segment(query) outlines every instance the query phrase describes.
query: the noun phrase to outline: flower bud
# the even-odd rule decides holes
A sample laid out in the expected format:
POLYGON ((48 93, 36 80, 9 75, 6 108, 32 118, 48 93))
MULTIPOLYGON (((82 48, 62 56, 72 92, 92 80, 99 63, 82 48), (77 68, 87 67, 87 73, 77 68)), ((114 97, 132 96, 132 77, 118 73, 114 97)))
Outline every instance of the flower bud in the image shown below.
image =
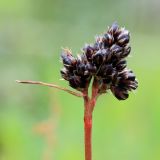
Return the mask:
POLYGON ((92 61, 92 56, 94 53, 94 48, 92 46, 88 45, 87 46, 83 48, 83 50, 86 56, 88 61, 92 61))
POLYGON ((97 53, 93 55, 92 58, 93 62, 92 60, 93 64, 95 64, 96 66, 100 66, 104 61, 105 59, 105 54, 106 53, 102 52, 102 50, 100 50, 96 52, 97 53))
POLYGON ((68 81, 69 79, 68 73, 66 68, 62 68, 60 71, 62 78, 68 81))
POLYGON ((120 46, 122 46, 126 45, 129 41, 130 38, 129 33, 127 30, 122 30, 121 34, 117 37, 117 41, 120 46))
POLYGON ((97 74, 97 75, 102 77, 105 78, 108 76, 112 75, 113 73, 113 69, 114 71, 112 64, 104 64, 106 65, 102 65, 98 73, 97 74))
POLYGON ((71 76, 69 79, 69 84, 71 87, 76 89, 79 88, 81 81, 80 82, 80 77, 78 76, 71 76))
POLYGON ((109 29, 108 32, 109 33, 115 36, 119 33, 119 27, 117 23, 115 21, 109 29))
POLYGON ((105 63, 109 62, 110 61, 112 57, 112 53, 110 49, 105 49, 105 63))
POLYGON ((76 68, 77 74, 83 76, 85 71, 85 64, 78 62, 76 66, 76 68))
POLYGON ((97 67, 96 66, 91 64, 92 63, 87 63, 86 65, 86 69, 89 73, 94 74, 96 73, 97 69, 97 67))
POLYGON ((105 33, 102 39, 104 48, 108 47, 112 45, 114 41, 114 39, 112 35, 108 33, 105 33))
POLYGON ((119 58, 119 56, 120 58, 123 53, 123 48, 116 44, 115 44, 113 45, 112 46, 110 49, 113 54, 114 55, 119 58))
POLYGON ((128 91, 119 87, 113 87, 112 85, 111 90, 112 92, 118 100, 124 100, 128 98, 129 96, 128 91))
POLYGON ((122 56, 121 54, 121 58, 125 58, 126 57, 130 54, 131 49, 132 48, 128 45, 124 47, 124 50, 122 56))
POLYGON ((66 52, 64 49, 64 51, 61 55, 61 56, 64 66, 69 67, 67 68, 75 66, 76 62, 77 62, 75 58, 74 58, 70 52, 66 52))
POLYGON ((95 51, 99 51, 98 50, 103 48, 104 42, 103 44, 103 40, 101 36, 97 36, 96 39, 96 43, 95 41, 94 47, 95 51))
POLYGON ((127 65, 127 61, 123 59, 119 61, 116 65, 116 69, 119 71, 121 71, 125 69, 127 65))

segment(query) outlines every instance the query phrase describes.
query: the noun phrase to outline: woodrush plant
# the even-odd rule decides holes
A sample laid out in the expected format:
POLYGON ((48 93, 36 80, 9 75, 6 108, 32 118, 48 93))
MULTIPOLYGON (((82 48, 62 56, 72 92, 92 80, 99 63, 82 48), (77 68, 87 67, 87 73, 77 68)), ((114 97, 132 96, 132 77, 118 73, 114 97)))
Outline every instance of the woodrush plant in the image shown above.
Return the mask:
POLYGON ((84 98, 84 131, 85 153, 85 160, 92 160, 92 141, 91 137, 92 133, 92 114, 98 97, 103 94, 107 93, 110 89, 113 94, 118 100, 126 100, 129 96, 129 91, 135 90, 138 86, 138 83, 134 74, 132 70, 127 69, 127 64, 126 57, 130 54, 131 48, 129 43, 130 35, 129 31, 124 28, 119 27, 117 23, 113 23, 103 35, 97 36, 94 44, 87 44, 83 49, 81 54, 76 57, 73 56, 71 50, 67 49, 64 49, 61 55, 62 60, 63 64, 63 67, 60 72, 63 79, 69 82, 69 86, 70 86, 80 92, 72 91, 66 88, 63 88, 54 84, 50 84, 37 81, 22 81, 16 80, 20 83, 32 84, 36 84, 48 86, 63 90, 73 95, 84 98), (92 90, 91 96, 89 96, 88 91, 90 83, 92 90))

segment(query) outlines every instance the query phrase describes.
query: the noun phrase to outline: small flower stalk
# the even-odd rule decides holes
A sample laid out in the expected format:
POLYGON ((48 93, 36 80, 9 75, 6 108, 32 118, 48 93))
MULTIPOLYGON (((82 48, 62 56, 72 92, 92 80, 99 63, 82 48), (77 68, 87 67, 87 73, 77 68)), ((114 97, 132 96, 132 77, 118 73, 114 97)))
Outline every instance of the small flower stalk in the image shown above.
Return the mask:
MULTIPOLYGON (((127 68, 127 63, 126 59, 128 55, 129 55, 131 51, 131 47, 129 43, 130 39, 130 35, 129 31, 124 28, 119 27, 118 23, 113 23, 104 34, 96 37, 95 43, 91 44, 87 44, 83 49, 81 54, 77 55, 77 57, 74 57, 70 49, 64 49, 61 55, 62 60, 63 64, 63 67, 60 72, 63 79, 68 81, 70 87, 78 91, 77 92, 71 91, 67 89, 57 86, 53 84, 47 84, 48 86, 60 89, 68 92, 69 93, 79 97, 83 97, 84 101, 84 126, 85 156, 85 160, 92 160, 92 145, 91 141, 92 129, 92 114, 98 97, 103 94, 108 93, 109 89, 118 100, 126 100, 129 96, 129 92, 136 89, 138 87, 138 83, 134 74, 133 71, 127 68), (91 84, 92 92, 91 96, 88 95, 88 89, 91 84)), ((37 84, 46 85, 46 83, 40 82, 34 82, 32 81, 32 84, 37 84)), ((31 81, 18 81, 22 83, 27 83, 31 82, 31 81)))

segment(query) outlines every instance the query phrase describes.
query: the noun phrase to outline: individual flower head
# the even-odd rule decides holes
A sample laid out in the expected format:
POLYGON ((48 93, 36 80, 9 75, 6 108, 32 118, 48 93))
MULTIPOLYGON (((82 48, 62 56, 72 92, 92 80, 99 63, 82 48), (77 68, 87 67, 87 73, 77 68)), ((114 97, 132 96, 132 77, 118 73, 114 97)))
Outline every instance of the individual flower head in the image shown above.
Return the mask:
POLYGON ((74 58, 70 50, 66 49, 64 49, 62 54, 61 55, 62 60, 63 62, 64 68, 61 69, 61 75, 65 80, 69 81, 69 84, 71 87, 80 91, 83 91, 89 84, 90 78, 91 80, 91 75, 89 70, 88 63, 87 59, 85 55, 79 55, 78 57, 74 58))
POLYGON ((124 28, 119 27, 117 23, 113 23, 103 35, 97 36, 94 44, 86 45, 83 49, 83 53, 75 58, 69 50, 65 49, 61 55, 64 67, 61 71, 61 75, 65 80, 69 81, 69 85, 73 88, 82 91, 89 86, 90 81, 92 77, 98 81, 99 87, 98 85, 99 94, 106 93, 110 89, 117 99, 122 100, 127 99, 129 95, 129 91, 135 90, 138 86, 138 83, 134 74, 131 70, 127 69, 127 62, 125 58, 130 54, 131 48, 129 43, 130 39, 130 35, 129 31, 124 28))

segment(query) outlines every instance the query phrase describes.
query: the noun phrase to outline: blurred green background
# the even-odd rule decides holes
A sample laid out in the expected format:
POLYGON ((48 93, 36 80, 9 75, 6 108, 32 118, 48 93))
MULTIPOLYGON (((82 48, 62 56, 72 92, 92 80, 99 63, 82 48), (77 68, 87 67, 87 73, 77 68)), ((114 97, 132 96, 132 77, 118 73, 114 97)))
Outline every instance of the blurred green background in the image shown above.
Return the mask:
POLYGON ((122 26, 124 26, 131 31, 131 43, 132 47, 131 58, 128 58, 128 65, 136 74, 139 81, 139 87, 137 91, 130 94, 130 98, 125 101, 118 101, 110 94, 101 96, 98 100, 94 113, 93 140, 93 160, 160 160, 160 100, 159 96, 160 80, 160 29, 160 0, 123 0, 119 1, 113 0, 83 0, 79 1, 73 0, 0 0, 0 74, 1 72, 0 85, 0 160, 80 160, 84 159, 83 132, 83 100, 60 91, 54 90, 50 88, 39 86, 23 85, 15 83, 15 79, 30 80, 40 80, 46 82, 53 82, 62 86, 69 88, 67 82, 58 80, 61 78, 59 72, 62 65, 59 61, 59 56, 61 52, 61 47, 70 47, 76 55, 86 43, 93 43, 95 34, 101 34, 112 22, 116 21, 122 26))

